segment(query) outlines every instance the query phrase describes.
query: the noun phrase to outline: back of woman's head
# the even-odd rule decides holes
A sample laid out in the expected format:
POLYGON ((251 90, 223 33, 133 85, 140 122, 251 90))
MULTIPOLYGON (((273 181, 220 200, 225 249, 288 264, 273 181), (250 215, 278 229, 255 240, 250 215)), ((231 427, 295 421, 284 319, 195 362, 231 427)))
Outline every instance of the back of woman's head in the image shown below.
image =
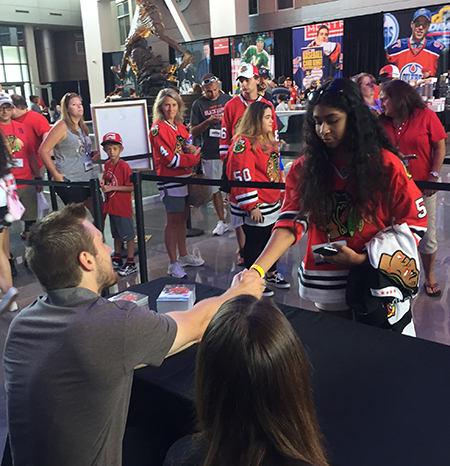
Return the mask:
POLYGON ((245 295, 234 298, 224 303, 206 330, 198 349, 196 375, 196 391, 199 426, 210 446, 205 465, 240 465, 244 466, 262 465, 266 456, 276 453, 285 458, 300 459, 315 465, 326 465, 309 382, 307 362, 300 342, 291 325, 272 301, 245 295))
POLYGON ((265 133, 263 127, 263 120, 266 109, 272 110, 271 106, 268 102, 255 101, 248 106, 240 120, 236 128, 234 139, 244 136, 253 141, 258 140, 262 145, 265 142, 272 142, 274 139, 272 132, 268 133, 265 133))
POLYGON ((390 80, 392 81, 385 82, 381 84, 380 92, 384 93, 390 98, 394 112, 399 118, 405 119, 414 112, 415 108, 425 108, 427 106, 415 88, 404 81, 398 80, 390 80))

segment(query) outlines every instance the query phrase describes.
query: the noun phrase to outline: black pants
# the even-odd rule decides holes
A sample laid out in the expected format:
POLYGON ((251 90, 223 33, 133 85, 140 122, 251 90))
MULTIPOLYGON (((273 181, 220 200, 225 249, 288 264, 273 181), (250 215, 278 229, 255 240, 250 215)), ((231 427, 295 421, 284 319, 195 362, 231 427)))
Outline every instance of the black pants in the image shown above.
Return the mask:
MULTIPOLYGON (((244 260, 246 268, 250 268, 264 249, 270 238, 273 224, 265 227, 251 226, 244 224, 243 228, 246 238, 244 248, 244 260)), ((276 272, 276 263, 267 271, 272 272, 276 272)))

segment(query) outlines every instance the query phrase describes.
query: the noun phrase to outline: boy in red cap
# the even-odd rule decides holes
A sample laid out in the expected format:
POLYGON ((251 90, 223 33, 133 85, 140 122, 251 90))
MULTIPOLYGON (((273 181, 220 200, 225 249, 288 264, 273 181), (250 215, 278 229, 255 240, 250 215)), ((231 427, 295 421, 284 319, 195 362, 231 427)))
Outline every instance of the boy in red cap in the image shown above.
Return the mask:
POLYGON ((102 143, 103 149, 107 154, 109 159, 105 164, 103 177, 100 183, 102 190, 105 194, 105 201, 103 211, 104 214, 109 214, 111 231, 112 236, 114 240, 114 252, 112 260, 114 268, 118 268, 118 275, 125 276, 137 272, 137 268, 134 261, 135 239, 134 225, 132 217, 132 212, 131 193, 134 189, 130 179, 132 173, 130 167, 125 161, 120 159, 120 155, 124 149, 121 136, 118 133, 110 132, 104 135, 102 143), (127 242, 127 260, 124 266, 121 256, 122 242, 127 242))

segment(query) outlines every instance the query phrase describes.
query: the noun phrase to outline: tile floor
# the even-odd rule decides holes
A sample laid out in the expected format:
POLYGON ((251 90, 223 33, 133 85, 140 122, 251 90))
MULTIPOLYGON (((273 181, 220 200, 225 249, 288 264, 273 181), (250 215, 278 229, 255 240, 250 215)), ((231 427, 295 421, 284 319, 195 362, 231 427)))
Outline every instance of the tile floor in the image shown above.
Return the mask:
MULTIPOLYGON (((425 295, 422 287, 413 304, 413 311, 418 337, 445 344, 450 346, 450 192, 440 192, 437 213, 437 226, 439 245, 435 270, 437 279, 442 289, 441 298, 431 298, 425 295)), ((198 268, 186 268, 189 279, 223 288, 229 285, 234 274, 242 269, 235 264, 237 247, 234 231, 229 231, 219 238, 211 235, 217 221, 212 205, 208 205, 197 209, 192 209, 192 227, 205 229, 205 233, 201 236, 188 239, 188 251, 205 260, 205 265, 198 268)), ((165 250, 163 237, 165 221, 165 213, 161 203, 157 201, 146 205, 145 209, 146 235, 153 235, 146 245, 148 260, 148 268, 149 280, 167 275, 168 258, 165 250)), ((298 245, 290 248, 279 261, 279 271, 283 273, 291 284, 290 290, 276 290, 274 300, 314 311, 312 303, 300 299, 298 295, 297 268, 305 251, 306 237, 298 245)), ((11 250, 16 258, 18 274, 14 279, 15 286, 20 290, 19 307, 23 308, 34 300, 43 291, 31 271, 24 267, 23 260, 25 245, 19 236, 21 226, 16 222, 11 229, 11 250)), ((3 374, 0 370, 0 451, 2 451, 6 433, 5 396, 3 388, 3 374)), ((121 291, 140 282, 139 273, 121 278, 116 286, 112 288, 111 292, 121 291)), ((0 349, 3 346, 9 324, 16 313, 8 313, 0 315, 0 349)), ((450 165, 444 165, 442 172, 442 180, 450 183, 450 165)), ((112 246, 108 222, 105 228, 106 242, 112 246)))

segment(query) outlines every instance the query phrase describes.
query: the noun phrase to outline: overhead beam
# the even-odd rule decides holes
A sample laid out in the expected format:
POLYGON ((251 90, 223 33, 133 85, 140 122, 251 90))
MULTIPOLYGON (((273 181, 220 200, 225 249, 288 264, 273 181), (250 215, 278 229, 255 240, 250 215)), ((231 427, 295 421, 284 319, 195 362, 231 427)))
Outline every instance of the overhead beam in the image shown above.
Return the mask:
POLYGON ((175 0, 164 0, 164 1, 172 16, 185 42, 194 41, 195 39, 190 28, 185 19, 175 0))

